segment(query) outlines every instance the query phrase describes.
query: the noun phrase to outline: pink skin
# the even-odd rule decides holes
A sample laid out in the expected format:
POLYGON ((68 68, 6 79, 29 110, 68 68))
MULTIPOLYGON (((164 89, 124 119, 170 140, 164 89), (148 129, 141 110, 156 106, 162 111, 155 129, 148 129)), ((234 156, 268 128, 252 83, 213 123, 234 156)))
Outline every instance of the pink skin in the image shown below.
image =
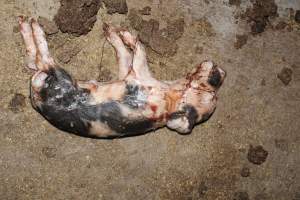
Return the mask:
MULTIPOLYGON (((94 81, 81 82, 77 81, 76 83, 78 87, 88 89, 92 98, 91 104, 98 104, 110 100, 121 100, 125 93, 127 84, 133 84, 142 86, 144 91, 147 96, 142 98, 147 98, 147 104, 142 111, 134 112, 124 107, 122 108, 124 115, 133 116, 141 116, 157 121, 156 126, 161 127, 166 125, 170 128, 184 134, 191 131, 189 125, 188 118, 184 116, 180 118, 170 119, 169 117, 172 113, 180 111, 187 105, 193 106, 197 112, 197 116, 196 123, 204 120, 205 116, 212 114, 215 109, 217 100, 216 93, 219 87, 215 87, 209 84, 208 80, 214 70, 219 72, 220 76, 220 86, 225 78, 225 73, 221 68, 215 67, 212 62, 208 61, 202 63, 192 72, 185 77, 179 80, 171 82, 156 80, 149 71, 145 50, 142 44, 137 38, 127 31, 122 29, 117 29, 104 23, 103 28, 106 38, 114 48, 116 53, 119 67, 119 81, 107 83, 101 83, 94 81)), ((32 77, 31 81, 33 106, 37 106, 43 103, 40 98, 39 93, 45 82, 49 68, 56 68, 57 66, 50 54, 43 30, 33 18, 27 21, 25 17, 19 17, 18 20, 22 36, 26 47, 27 61, 27 67, 35 73, 32 77)), ((105 126, 105 127, 100 124, 94 124, 92 128, 94 135, 100 137, 114 135, 115 133, 105 126)))
POLYGON ((20 16, 18 19, 21 34, 23 38, 25 44, 26 50, 26 64, 27 68, 35 72, 32 78, 32 85, 33 89, 37 91, 41 88, 44 83, 44 81, 48 74, 42 72, 48 68, 48 65, 54 65, 54 60, 50 57, 46 40, 45 39, 44 33, 41 28, 38 24, 35 19, 31 19, 29 24, 24 16, 20 16))

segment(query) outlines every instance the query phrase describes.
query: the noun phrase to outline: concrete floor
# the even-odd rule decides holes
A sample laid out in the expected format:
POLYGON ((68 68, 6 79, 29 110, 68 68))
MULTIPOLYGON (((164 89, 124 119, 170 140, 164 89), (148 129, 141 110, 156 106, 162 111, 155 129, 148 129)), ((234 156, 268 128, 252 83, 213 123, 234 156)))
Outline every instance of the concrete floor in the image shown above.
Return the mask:
MULTIPOLYGON (((273 3, 278 6, 277 13, 265 17, 267 24, 262 33, 253 32, 254 21, 249 20, 249 16, 261 17, 255 14, 255 3, 248 0, 234 1, 222 0, 172 0, 168 1, 154 0, 126 0, 130 13, 133 8, 140 10, 146 6, 151 6, 151 15, 142 16, 143 20, 156 19, 162 28, 178 18, 184 19, 184 33, 174 42, 178 45, 174 55, 168 56, 155 52, 155 45, 147 49, 151 69, 158 79, 175 79, 182 76, 203 60, 211 59, 228 72, 227 78, 219 93, 219 100, 217 110, 209 121, 196 127, 190 135, 182 136, 165 128, 143 136, 114 140, 96 140, 77 137, 60 131, 53 127, 31 108, 29 97, 29 82, 30 74, 24 68, 24 45, 17 29, 16 16, 23 14, 30 16, 42 16, 52 21, 60 5, 59 0, 1 0, 0 15, 0 48, 0 174, 0 199, 114 199, 156 199, 263 200, 300 200, 300 194, 300 50, 300 24, 295 21, 296 10, 300 10, 300 0, 277 0, 273 3)), ((77 78, 84 79, 97 79, 103 50, 102 68, 100 72, 104 79, 117 74, 116 63, 112 47, 107 43, 103 46, 102 22, 108 22, 115 25, 130 26, 129 14, 107 14, 106 9, 101 7, 97 16, 98 20, 92 30, 86 36, 76 37, 61 33, 57 33, 48 37, 50 49, 59 63, 77 78), (69 56, 69 62, 65 61, 61 56, 69 56)))

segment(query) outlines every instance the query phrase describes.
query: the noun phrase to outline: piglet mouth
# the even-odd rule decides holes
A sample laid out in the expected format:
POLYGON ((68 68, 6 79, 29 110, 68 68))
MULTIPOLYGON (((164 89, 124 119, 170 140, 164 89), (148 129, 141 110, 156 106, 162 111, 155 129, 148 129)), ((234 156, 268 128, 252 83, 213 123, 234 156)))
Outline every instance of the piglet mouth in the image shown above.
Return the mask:
POLYGON ((31 85, 33 89, 36 92, 38 92, 44 87, 45 83, 46 78, 47 80, 48 74, 46 74, 46 73, 42 71, 38 71, 38 72, 34 74, 32 78, 31 85))

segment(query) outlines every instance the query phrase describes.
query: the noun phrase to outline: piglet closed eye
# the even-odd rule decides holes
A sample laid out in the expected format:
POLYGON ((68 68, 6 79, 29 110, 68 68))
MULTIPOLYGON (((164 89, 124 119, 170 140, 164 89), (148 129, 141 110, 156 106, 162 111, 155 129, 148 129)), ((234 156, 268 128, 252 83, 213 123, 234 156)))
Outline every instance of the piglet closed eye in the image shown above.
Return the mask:
POLYGON ((107 24, 103 24, 103 30, 108 41, 114 48, 117 55, 119 68, 119 80, 107 83, 101 83, 94 81, 83 82, 74 80, 65 70, 58 66, 50 54, 43 30, 39 25, 36 20, 19 17, 20 32, 24 40, 27 56, 27 67, 35 73, 31 79, 30 96, 33 107, 47 120, 58 129, 81 136, 95 138, 112 138, 139 135, 152 131, 165 126, 182 134, 190 133, 195 125, 208 119, 213 113, 216 107, 217 98, 216 94, 225 79, 225 72, 210 61, 206 61, 197 66, 193 71, 177 81, 157 81, 149 71, 145 50, 141 42, 129 32, 123 29, 117 29, 107 24))

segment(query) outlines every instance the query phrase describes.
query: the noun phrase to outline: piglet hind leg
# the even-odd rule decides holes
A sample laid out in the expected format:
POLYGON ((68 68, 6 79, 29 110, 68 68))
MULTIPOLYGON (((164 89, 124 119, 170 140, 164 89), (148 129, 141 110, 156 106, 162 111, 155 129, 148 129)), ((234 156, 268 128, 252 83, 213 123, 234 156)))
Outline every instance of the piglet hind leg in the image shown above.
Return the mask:
POLYGON ((31 18, 32 19, 27 19, 27 18, 23 16, 19 16, 18 18, 18 22, 20 27, 20 31, 25 44, 26 50, 26 64, 29 69, 36 71, 41 70, 41 71, 45 71, 50 67, 54 67, 55 63, 49 52, 47 42, 45 38, 45 33, 35 19, 31 18))
POLYGON ((132 55, 126 47, 121 39, 118 34, 118 30, 110 25, 109 25, 105 23, 103 25, 103 30, 106 38, 108 42, 112 45, 115 50, 119 67, 119 79, 124 79, 128 74, 132 66, 132 55))
POLYGON ((133 52, 134 53, 133 58, 133 69, 137 78, 143 81, 143 83, 148 84, 158 83, 159 82, 155 79, 154 79, 149 69, 145 51, 144 47, 140 41, 139 42, 138 37, 133 35, 129 32, 125 30, 121 30, 119 33, 123 41, 133 52))
POLYGON ((37 49, 34 40, 31 24, 27 22, 27 20, 25 16, 20 16, 18 17, 18 21, 20 28, 20 32, 25 44, 26 52, 26 67, 30 69, 30 70, 37 71, 38 69, 36 65, 36 61, 37 49))
POLYGON ((38 41, 35 36, 36 35, 40 36, 34 32, 36 32, 32 25, 32 20, 28 20, 25 16, 20 16, 18 17, 18 21, 20 28, 20 32, 25 44, 26 52, 26 67, 36 73, 32 76, 32 89, 37 90, 42 87, 46 78, 47 78, 47 74, 44 71, 48 68, 43 64, 42 59, 41 52, 38 47, 38 42, 40 42, 40 38, 38 41))
POLYGON ((50 67, 54 67, 55 65, 54 59, 51 56, 49 51, 47 42, 45 37, 45 33, 44 32, 36 20, 32 18, 30 21, 31 21, 31 25, 33 32, 33 36, 36 46, 38 50, 37 53, 37 57, 36 61, 39 66, 38 67, 43 70, 46 70, 50 68, 50 67))

